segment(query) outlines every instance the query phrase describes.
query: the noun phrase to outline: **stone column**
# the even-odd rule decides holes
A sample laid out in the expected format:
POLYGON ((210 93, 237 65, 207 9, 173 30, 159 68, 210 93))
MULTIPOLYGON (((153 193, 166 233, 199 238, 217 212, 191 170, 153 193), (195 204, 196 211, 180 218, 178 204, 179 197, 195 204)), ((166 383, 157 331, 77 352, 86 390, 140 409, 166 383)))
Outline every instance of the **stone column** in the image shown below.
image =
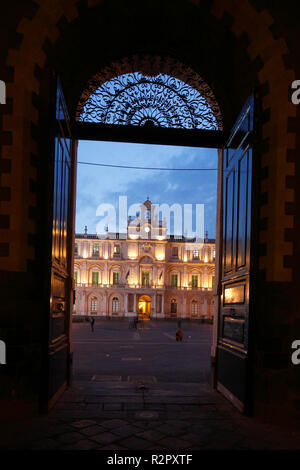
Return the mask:
POLYGON ((182 318, 186 318, 187 316, 187 297, 186 299, 187 294, 184 292, 182 300, 182 309, 181 316, 182 318))
POLYGON ((107 262, 104 262, 102 266, 103 266, 102 277, 102 285, 108 284, 107 283, 107 262))
POLYGON ((109 317, 109 302, 108 295, 108 291, 106 291, 105 294, 106 311, 106 316, 109 317))
POLYGON ((84 302, 85 298, 84 299, 82 288, 78 287, 80 288, 76 288, 76 312, 81 315, 84 315, 85 313, 85 306, 84 302))
POLYGON ((127 316, 128 314, 128 293, 125 293, 124 302, 124 315, 127 316))
POLYGON ((156 292, 151 298, 151 313, 150 317, 152 318, 156 318, 156 292))
POLYGON ((208 269, 206 265, 203 270, 203 286, 206 288, 208 288, 208 269))
POLYGON ((187 266, 184 266, 183 277, 183 286, 186 286, 184 285, 188 286, 188 271, 187 266))
POLYGON ((87 301, 86 290, 84 287, 81 292, 82 296, 81 304, 82 306, 82 313, 83 315, 87 315, 88 313, 87 306, 88 308, 87 301))
POLYGON ((135 315, 136 313, 136 294, 134 294, 134 298, 133 311, 135 315))
POLYGON ((207 297, 207 294, 205 294, 203 300, 204 301, 203 304, 203 311, 201 312, 201 316, 207 317, 208 313, 207 297))
POLYGON ((152 283, 155 284, 156 287, 158 283, 157 274, 157 266, 155 263, 153 266, 153 271, 152 276, 153 274, 152 283))
POLYGON ((164 315, 164 294, 162 294, 162 298, 161 313, 163 317, 164 315))
POLYGON ((88 284, 89 280, 88 279, 87 262, 85 261, 81 263, 80 276, 80 280, 81 286, 84 282, 84 284, 88 284))

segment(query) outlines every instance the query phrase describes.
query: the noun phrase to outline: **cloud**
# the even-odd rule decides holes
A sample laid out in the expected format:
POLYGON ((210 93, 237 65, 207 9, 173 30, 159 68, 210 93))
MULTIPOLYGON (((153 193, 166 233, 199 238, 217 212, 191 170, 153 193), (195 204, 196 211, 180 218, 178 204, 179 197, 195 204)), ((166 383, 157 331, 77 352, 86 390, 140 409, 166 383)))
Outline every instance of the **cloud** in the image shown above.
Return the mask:
MULTIPOLYGON (((205 229, 209 231, 210 236, 215 236, 217 171, 160 171, 101 167, 78 164, 77 191, 76 230, 82 232, 84 225, 88 225, 90 233, 96 231, 96 224, 99 219, 95 216, 98 205, 102 203, 111 203, 117 207, 119 195, 126 195, 128 199, 128 206, 134 203, 143 203, 148 195, 153 203, 203 204, 205 205, 205 229)), ((80 161, 121 165, 173 168, 217 168, 217 150, 167 146, 115 143, 107 142, 79 142, 78 160, 80 161)))

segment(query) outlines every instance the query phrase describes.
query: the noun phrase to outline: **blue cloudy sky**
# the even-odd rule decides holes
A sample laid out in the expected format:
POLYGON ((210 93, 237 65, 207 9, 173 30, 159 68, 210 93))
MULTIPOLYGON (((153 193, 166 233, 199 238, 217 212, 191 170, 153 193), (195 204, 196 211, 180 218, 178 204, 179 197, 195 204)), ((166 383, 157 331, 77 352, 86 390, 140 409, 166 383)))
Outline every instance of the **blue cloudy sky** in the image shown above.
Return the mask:
MULTIPOLYGON (((128 196, 128 207, 135 203, 143 203, 148 196, 153 203, 160 204, 165 203, 171 205, 175 203, 184 204, 204 204, 204 229, 208 231, 209 238, 215 237, 216 215, 216 205, 217 171, 164 171, 125 169, 91 166, 78 163, 77 179, 76 233, 82 233, 86 224, 88 228, 88 233, 96 233, 96 226, 102 217, 96 215, 97 206, 102 203, 113 204, 117 211, 119 196, 128 196)), ((80 141, 78 149, 78 161, 118 165, 123 165, 147 167, 181 168, 217 168, 217 150, 169 146, 106 142, 80 141)))

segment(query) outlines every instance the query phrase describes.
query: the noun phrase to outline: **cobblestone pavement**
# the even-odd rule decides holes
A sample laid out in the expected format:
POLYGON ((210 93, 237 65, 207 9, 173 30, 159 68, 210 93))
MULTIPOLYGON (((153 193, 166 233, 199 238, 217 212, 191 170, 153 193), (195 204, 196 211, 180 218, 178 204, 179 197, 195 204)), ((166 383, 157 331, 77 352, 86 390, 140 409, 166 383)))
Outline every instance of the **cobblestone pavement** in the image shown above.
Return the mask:
MULTIPOLYGON (((253 449, 300 449, 300 433, 294 429, 288 429, 271 426, 241 415, 232 405, 217 392, 211 389, 205 380, 194 382, 186 380, 192 370, 191 365, 181 381, 176 381, 176 376, 171 380, 167 373, 165 381, 150 373, 155 370, 148 367, 139 368, 144 358, 140 340, 136 340, 139 345, 136 351, 141 359, 138 366, 133 366, 132 362, 124 375, 124 364, 119 356, 115 357, 111 363, 113 373, 108 375, 109 369, 97 368, 90 356, 89 373, 84 365, 86 358, 93 350, 97 336, 89 336, 85 325, 74 330, 74 346, 79 352, 81 339, 82 356, 75 366, 76 373, 72 384, 48 415, 11 422, 1 421, 0 442, 0 449, 61 450, 144 450, 189 451, 205 449, 228 449, 232 450, 253 449)), ((159 353, 159 347, 165 348, 166 344, 161 341, 166 332, 165 328, 154 324, 155 330, 152 335, 150 326, 145 340, 159 353)), ((209 330, 199 326, 198 334, 193 333, 196 348, 196 338, 204 343, 209 334, 209 330), (201 336, 205 329, 205 335, 201 336)), ((110 349, 111 354, 125 344, 121 343, 110 349)), ((107 326, 106 335, 107 341, 111 333, 115 338, 115 332, 109 333, 107 326)), ((108 354, 105 347, 101 354, 108 354)), ((191 352, 187 350, 185 361, 191 352)), ((132 344, 132 337, 126 344, 132 344)), ((145 357, 151 352, 148 348, 145 357)), ((168 340, 173 341, 171 334, 168 340)))

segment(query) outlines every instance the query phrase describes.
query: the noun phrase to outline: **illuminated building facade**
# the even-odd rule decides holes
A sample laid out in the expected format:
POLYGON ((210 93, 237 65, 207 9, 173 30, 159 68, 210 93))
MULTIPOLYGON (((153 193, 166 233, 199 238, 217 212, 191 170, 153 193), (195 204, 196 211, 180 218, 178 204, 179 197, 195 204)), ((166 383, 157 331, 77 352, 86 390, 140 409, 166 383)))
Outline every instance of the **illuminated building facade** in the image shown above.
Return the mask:
POLYGON ((102 236, 88 234, 86 228, 84 234, 76 234, 75 241, 74 278, 76 291, 74 309, 74 314, 117 317, 133 317, 139 314, 145 318, 177 318, 212 319, 214 307, 214 297, 213 293, 215 269, 215 240, 206 238, 202 240, 183 238, 167 237, 165 224, 161 222, 151 223, 151 201, 147 200, 144 204, 149 210, 145 225, 139 229, 147 234, 147 238, 139 236, 133 228, 133 220, 129 217, 127 234, 109 234, 102 236))

